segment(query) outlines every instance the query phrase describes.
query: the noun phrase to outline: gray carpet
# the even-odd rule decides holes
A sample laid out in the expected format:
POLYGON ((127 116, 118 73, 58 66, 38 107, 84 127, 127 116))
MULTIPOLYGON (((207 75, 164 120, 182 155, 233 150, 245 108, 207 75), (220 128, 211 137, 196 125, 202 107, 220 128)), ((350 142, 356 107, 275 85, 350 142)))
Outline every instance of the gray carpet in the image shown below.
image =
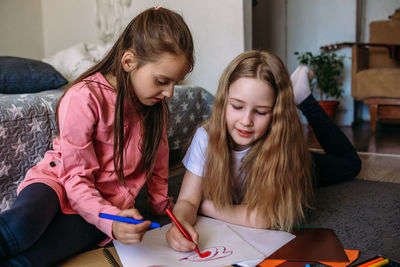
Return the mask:
POLYGON ((316 189, 316 198, 315 209, 310 211, 308 217, 306 224, 308 226, 329 228, 335 231, 336 234, 346 249, 360 250, 360 255, 355 264, 363 261, 379 254, 394 259, 400 259, 400 183, 395 183, 368 181, 360 180, 356 179, 348 182, 316 189))

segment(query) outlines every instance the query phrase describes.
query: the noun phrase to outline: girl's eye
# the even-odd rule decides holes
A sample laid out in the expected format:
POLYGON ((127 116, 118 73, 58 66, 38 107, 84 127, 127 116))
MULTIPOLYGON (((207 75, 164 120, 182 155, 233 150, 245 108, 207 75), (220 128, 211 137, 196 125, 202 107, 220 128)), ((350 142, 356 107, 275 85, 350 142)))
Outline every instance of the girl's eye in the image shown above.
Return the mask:
POLYGON ((166 81, 157 80, 157 84, 162 85, 166 85, 170 82, 166 81))
POLYGON ((233 108, 238 110, 242 109, 242 107, 237 105, 232 104, 232 106, 233 108))
POLYGON ((256 111, 257 114, 262 115, 263 115, 263 116, 267 114, 269 112, 266 112, 256 111))

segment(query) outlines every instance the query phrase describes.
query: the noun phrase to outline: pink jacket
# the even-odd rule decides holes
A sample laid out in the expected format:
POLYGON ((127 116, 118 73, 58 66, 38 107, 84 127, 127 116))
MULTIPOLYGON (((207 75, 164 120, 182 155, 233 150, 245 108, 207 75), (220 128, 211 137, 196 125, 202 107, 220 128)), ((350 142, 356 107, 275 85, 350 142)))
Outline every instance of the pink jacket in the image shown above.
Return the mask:
MULTIPOLYGON (((112 221, 98 218, 100 212, 116 214, 122 210, 134 207, 135 199, 145 182, 149 193, 148 203, 153 213, 161 215, 168 204, 168 144, 166 133, 159 146, 155 168, 150 178, 146 181, 145 174, 138 169, 141 157, 140 144, 141 139, 140 134, 141 124, 136 112, 127 112, 126 124, 133 125, 131 136, 126 140, 126 149, 124 159, 124 171, 126 182, 125 186, 120 184, 117 177, 113 172, 114 168, 113 157, 113 134, 114 104, 117 96, 102 74, 98 73, 86 78, 97 82, 90 83, 90 88, 83 82, 77 84, 69 89, 60 103, 58 116, 60 128, 60 134, 53 142, 53 150, 47 151, 41 161, 27 172, 25 179, 18 187, 18 193, 27 185, 38 182, 45 183, 55 190, 59 198, 62 212, 68 214, 78 213, 87 221, 92 224, 112 238, 112 221), (105 84, 106 86, 99 85, 98 83, 105 84)), ((105 244, 111 239, 106 239, 101 245, 105 244)))

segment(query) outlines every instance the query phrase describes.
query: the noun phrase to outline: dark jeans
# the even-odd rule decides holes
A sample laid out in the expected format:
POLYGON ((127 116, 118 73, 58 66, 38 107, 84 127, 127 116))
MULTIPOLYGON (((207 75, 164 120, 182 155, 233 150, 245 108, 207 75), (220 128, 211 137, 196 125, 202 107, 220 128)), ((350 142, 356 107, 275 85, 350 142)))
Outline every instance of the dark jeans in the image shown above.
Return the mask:
POLYGON ((314 184, 317 186, 324 186, 348 180, 355 178, 361 169, 361 161, 351 143, 345 135, 331 119, 321 107, 312 95, 310 95, 298 106, 312 127, 318 141, 326 154, 312 152, 312 157, 314 162, 315 172, 315 179, 314 184))
POLYGON ((0 214, 0 266, 48 266, 58 262, 75 254, 92 249, 100 242, 106 238, 105 234, 99 230, 93 225, 85 221, 81 216, 74 214, 62 214, 59 202, 56 192, 50 187, 41 183, 36 183, 28 186, 20 192, 11 208, 0 214))

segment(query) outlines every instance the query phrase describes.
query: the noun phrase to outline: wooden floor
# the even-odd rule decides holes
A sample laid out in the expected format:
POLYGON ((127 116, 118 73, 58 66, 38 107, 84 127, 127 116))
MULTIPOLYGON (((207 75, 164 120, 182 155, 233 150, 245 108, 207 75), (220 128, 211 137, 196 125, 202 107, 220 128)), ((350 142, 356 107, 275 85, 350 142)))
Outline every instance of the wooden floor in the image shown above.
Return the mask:
MULTIPOLYGON (((367 152, 387 154, 393 154, 400 155, 400 124, 389 124, 377 123, 377 128, 375 134, 371 133, 369 122, 361 122, 352 126, 340 127, 353 144, 358 152, 367 152)), ((310 147, 315 148, 320 148, 320 147, 312 131, 308 131, 308 140, 310 147)))

